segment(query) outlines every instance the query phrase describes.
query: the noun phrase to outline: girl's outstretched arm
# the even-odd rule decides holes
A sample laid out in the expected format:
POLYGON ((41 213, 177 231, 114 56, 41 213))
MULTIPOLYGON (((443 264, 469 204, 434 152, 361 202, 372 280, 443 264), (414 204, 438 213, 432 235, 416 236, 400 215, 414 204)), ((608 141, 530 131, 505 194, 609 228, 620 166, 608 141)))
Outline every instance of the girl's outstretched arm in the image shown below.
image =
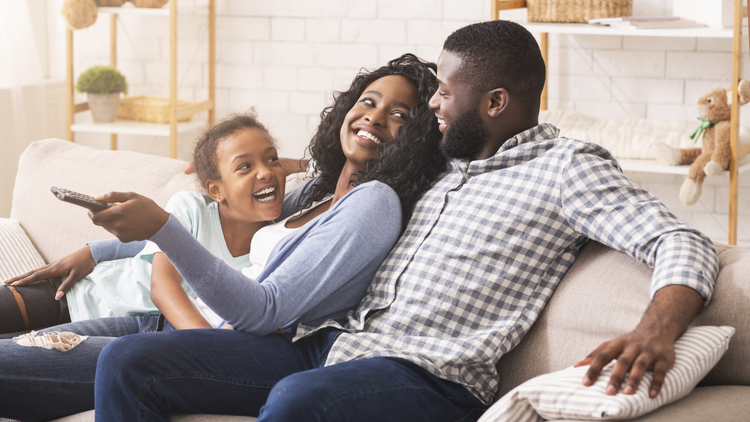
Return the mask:
POLYGON ((205 319, 183 289, 181 285, 182 277, 169 260, 163 253, 158 252, 153 255, 151 282, 151 300, 164 315, 173 327, 181 329, 213 328, 209 322, 205 319))

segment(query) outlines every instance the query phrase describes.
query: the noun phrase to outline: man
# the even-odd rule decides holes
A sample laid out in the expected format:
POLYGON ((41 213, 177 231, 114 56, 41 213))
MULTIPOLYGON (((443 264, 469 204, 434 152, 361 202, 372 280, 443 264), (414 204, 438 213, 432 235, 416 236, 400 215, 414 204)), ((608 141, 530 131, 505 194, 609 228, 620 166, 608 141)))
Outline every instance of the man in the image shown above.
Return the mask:
MULTIPOLYGON (((418 203, 404 234, 379 269, 367 295, 345 326, 298 327, 294 344, 282 336, 259 337, 221 330, 179 331, 151 337, 134 336, 112 342, 100 355, 96 378, 96 420, 167 420, 168 413, 260 413, 259 420, 374 420, 475 420, 493 400, 498 376, 494 367, 500 357, 517 345, 535 321, 587 238, 595 239, 655 267, 650 289, 654 299, 635 331, 603 344, 579 364, 591 364, 583 384, 592 384, 604 365, 617 358, 607 393, 633 394, 647 369, 655 372, 649 395, 655 398, 674 359, 673 343, 711 295, 719 264, 711 242, 673 217, 659 201, 624 178, 611 154, 596 145, 557 137, 559 130, 548 124, 538 125, 539 98, 544 82, 544 65, 536 42, 524 28, 511 22, 495 21, 462 27, 447 39, 437 64, 440 86, 431 101, 444 136, 441 149, 454 160, 451 168, 418 203), (192 344, 200 341, 202 354, 193 353, 192 344)), ((125 199, 113 196, 104 199, 118 202, 125 199)), ((117 228, 101 223, 117 235, 117 228)))

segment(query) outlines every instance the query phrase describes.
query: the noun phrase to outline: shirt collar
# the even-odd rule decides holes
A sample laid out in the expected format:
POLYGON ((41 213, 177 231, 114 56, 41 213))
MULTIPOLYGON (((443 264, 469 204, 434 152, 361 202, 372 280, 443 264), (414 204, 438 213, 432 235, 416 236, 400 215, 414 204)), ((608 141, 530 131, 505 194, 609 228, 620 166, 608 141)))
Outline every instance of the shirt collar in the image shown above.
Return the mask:
POLYGON ((498 155, 510 149, 523 144, 548 139, 553 139, 558 137, 560 130, 550 123, 543 123, 519 133, 505 142, 495 155, 498 155))

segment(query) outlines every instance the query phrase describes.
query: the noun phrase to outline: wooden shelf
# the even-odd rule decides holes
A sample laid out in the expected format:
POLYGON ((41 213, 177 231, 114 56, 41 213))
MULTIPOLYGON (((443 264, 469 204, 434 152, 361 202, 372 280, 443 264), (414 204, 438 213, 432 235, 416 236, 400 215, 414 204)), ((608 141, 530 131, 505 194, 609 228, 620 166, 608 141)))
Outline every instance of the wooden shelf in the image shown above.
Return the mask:
MULTIPOLYGON (((170 8, 167 6, 160 8, 142 8, 131 6, 129 6, 127 2, 125 6, 119 7, 97 7, 99 13, 122 15, 141 15, 164 16, 170 16, 170 8)), ((206 5, 202 6, 188 6, 179 8, 179 15, 189 15, 206 14, 206 5)))
POLYGON ((66 91, 68 138, 73 143, 75 132, 110 134, 110 149, 117 150, 117 136, 123 134, 168 137, 170 146, 170 158, 177 158, 177 134, 206 127, 206 122, 178 122, 180 109, 187 107, 193 113, 208 111, 208 126, 213 125, 215 116, 215 0, 207 0, 195 2, 188 2, 178 9, 177 0, 173 0, 167 6, 160 8, 138 8, 128 4, 121 7, 99 7, 98 12, 110 15, 110 66, 117 67, 117 18, 122 15, 145 16, 163 16, 169 18, 170 58, 169 78, 170 96, 170 123, 160 124, 127 120, 117 120, 112 123, 76 122, 75 114, 88 110, 88 103, 75 104, 74 88, 73 53, 73 32, 69 27, 66 31, 66 91), (208 100, 187 106, 178 107, 177 94, 177 32, 178 16, 205 15, 208 23, 208 100))
POLYGON ((688 28, 660 29, 642 29, 620 28, 589 24, 549 23, 545 23, 522 21, 515 21, 525 27, 531 32, 536 33, 547 33, 568 34, 591 35, 622 36, 676 37, 707 38, 725 38, 729 39, 733 38, 733 28, 725 28, 721 29, 708 27, 688 28))
MULTIPOLYGON (((708 27, 672 29, 651 29, 615 28, 592 24, 548 23, 517 21, 531 32, 538 33, 541 53, 545 63, 549 65, 548 48, 548 33, 606 36, 630 36, 710 38, 724 38, 733 40, 732 57, 732 99, 730 144, 732 153, 729 169, 729 217, 728 244, 737 244, 738 196, 739 173, 750 170, 750 164, 742 165, 739 159, 739 111, 738 84, 742 74, 742 30, 747 27, 748 8, 743 4, 743 0, 734 0, 733 26, 729 28, 714 28, 708 27)), ((689 166, 676 167, 663 165, 653 160, 620 160, 621 167, 626 171, 687 175, 689 166)), ((523 8, 527 6, 526 0, 491 0, 491 20, 498 20, 500 10, 523 8)), ((541 110, 547 110, 547 86, 545 82, 540 101, 541 110)))
MULTIPOLYGON (((83 122, 73 124, 70 128, 73 132, 80 133, 99 133, 125 135, 136 135, 170 137, 170 124, 165 124, 153 123, 131 120, 118 119, 111 123, 83 122)), ((203 129, 207 126, 205 121, 189 121, 177 123, 177 133, 179 134, 198 129, 203 129)))
MULTIPOLYGON (((619 159, 618 162, 623 170, 624 171, 639 172, 663 174, 688 175, 690 165, 676 166, 672 166, 661 163, 655 160, 623 159, 619 159)), ((740 166, 738 170, 739 173, 750 171, 750 162, 740 166)))

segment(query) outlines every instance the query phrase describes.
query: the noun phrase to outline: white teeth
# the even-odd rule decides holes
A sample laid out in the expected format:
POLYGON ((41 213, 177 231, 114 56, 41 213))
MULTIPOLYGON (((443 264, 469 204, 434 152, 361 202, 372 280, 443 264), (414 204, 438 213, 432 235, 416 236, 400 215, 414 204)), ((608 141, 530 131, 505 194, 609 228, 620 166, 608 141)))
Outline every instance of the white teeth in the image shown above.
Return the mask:
POLYGON ((367 139, 377 144, 382 144, 382 141, 376 137, 376 136, 371 133, 364 130, 359 130, 357 134, 359 136, 367 139))
POLYGON ((253 194, 256 196, 260 196, 264 195, 269 194, 275 191, 275 187, 270 187, 263 190, 253 194))
POLYGON ((269 202, 275 199, 276 197, 276 195, 272 195, 266 198, 258 198, 256 199, 260 202, 269 202))
POLYGON ((441 118, 438 117, 437 119, 438 123, 442 125, 445 124, 445 119, 441 118))

